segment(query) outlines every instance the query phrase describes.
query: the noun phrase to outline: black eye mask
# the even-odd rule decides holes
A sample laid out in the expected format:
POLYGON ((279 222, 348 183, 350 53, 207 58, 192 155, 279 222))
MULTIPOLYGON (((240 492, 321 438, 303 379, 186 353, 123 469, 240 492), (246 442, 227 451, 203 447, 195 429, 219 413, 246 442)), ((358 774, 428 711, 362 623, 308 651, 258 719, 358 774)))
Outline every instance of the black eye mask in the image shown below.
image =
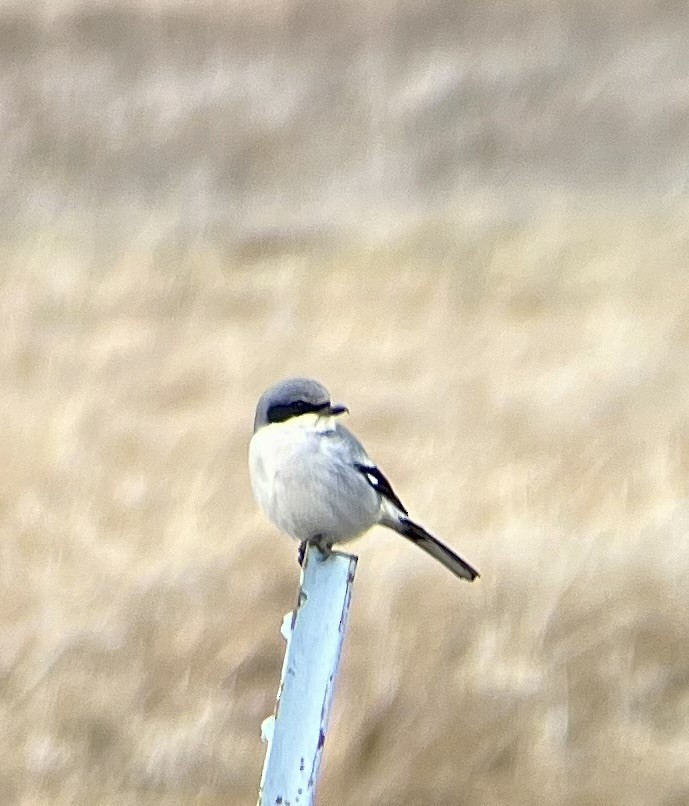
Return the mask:
POLYGON ((269 423, 278 423, 283 422, 293 417, 308 413, 317 413, 329 408, 329 402, 321 403, 312 403, 302 400, 297 400, 286 404, 274 404, 268 409, 267 418, 269 423))

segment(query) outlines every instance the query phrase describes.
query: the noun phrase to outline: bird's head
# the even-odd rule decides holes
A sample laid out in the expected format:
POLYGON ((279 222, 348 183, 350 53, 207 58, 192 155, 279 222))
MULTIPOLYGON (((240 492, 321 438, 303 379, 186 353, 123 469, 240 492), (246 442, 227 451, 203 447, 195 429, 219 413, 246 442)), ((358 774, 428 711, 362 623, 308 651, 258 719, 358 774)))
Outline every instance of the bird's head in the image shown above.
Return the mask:
POLYGON ((303 378, 290 378, 279 382, 267 389, 260 398, 257 405, 254 424, 254 432, 266 425, 283 422, 306 415, 321 417, 335 416, 348 412, 347 406, 332 403, 328 390, 321 384, 313 379, 303 378))

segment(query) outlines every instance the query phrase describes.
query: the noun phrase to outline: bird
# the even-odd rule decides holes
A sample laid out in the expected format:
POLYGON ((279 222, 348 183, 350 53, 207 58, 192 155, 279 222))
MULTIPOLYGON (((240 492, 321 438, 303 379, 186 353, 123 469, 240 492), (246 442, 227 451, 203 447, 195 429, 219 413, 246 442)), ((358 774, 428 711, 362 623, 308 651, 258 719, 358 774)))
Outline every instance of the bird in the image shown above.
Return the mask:
POLYGON ((300 543, 299 558, 301 564, 307 546, 312 543, 326 556, 335 544, 344 543, 359 537, 375 525, 388 527, 422 549, 461 579, 472 581, 479 576, 479 572, 449 547, 412 519, 388 480, 357 439, 338 419, 349 411, 345 405, 333 403, 326 387, 311 378, 295 377, 279 381, 267 389, 258 400, 249 448, 249 471, 253 494, 264 513, 280 530, 300 543))

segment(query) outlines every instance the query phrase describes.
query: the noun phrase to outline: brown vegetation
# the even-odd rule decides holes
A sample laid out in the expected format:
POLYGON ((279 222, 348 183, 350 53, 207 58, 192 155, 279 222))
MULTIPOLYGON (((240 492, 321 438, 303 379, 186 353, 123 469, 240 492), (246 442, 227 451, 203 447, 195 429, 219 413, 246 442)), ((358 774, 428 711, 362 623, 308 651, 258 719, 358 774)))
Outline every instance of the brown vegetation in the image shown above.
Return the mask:
POLYGON ((297 590, 295 547, 264 521, 250 497, 245 459, 255 401, 267 383, 293 373, 313 374, 351 407, 351 422, 413 513, 480 568, 482 580, 463 585, 394 535, 379 530, 355 546, 361 557, 346 652, 321 788, 321 803, 354 806, 478 804, 679 806, 689 802, 689 561, 687 553, 689 454, 689 234, 686 183, 684 48, 675 18, 657 4, 624 3, 607 12, 583 0, 575 4, 431 4, 420 18, 414 6, 297 3, 129 8, 123 4, 5 7, 0 14, 0 53, 7 99, 2 120, 7 193, 2 203, 0 454, 4 459, 0 501, 0 802, 11 804, 252 804, 263 758, 258 726, 273 707, 283 650, 278 627, 297 590))

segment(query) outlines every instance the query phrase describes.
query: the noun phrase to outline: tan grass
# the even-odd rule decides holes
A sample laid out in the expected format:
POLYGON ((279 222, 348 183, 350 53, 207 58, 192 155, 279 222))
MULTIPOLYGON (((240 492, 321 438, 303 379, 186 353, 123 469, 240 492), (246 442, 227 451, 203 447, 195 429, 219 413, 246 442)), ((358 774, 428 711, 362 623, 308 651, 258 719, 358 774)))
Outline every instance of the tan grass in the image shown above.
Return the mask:
POLYGON ((3 794, 7 803, 252 803, 262 756, 257 727, 273 704, 281 657, 279 618, 292 604, 297 577, 293 546, 262 520, 250 499, 245 463, 253 405, 262 388, 276 377, 304 371, 323 379, 352 409, 351 421, 416 514, 475 561, 484 576, 473 586, 459 584, 410 547, 382 531, 362 543, 354 609, 322 791, 323 803, 680 803, 687 791, 686 556, 688 294, 682 269, 689 247, 668 210, 665 221, 614 213, 615 228, 573 210, 475 242, 473 281, 451 264, 417 265, 413 252, 444 236, 461 266, 469 235, 458 222, 433 225, 396 246, 222 266, 209 255, 187 255, 173 275, 140 254, 122 254, 112 266, 97 267, 55 238, 48 245, 14 248, 16 266, 3 275, 3 481, 1 630, 3 794), (46 270, 44 252, 63 272, 46 270))
POLYGON ((362 542, 354 605, 321 790, 322 804, 394 806, 684 806, 689 800, 689 561, 687 550, 689 479, 689 219, 686 198, 686 54, 676 5, 635 3, 328 3, 200 4, 67 1, 0 5, 1 70, 0 343, 0 804, 253 804, 263 756, 258 727, 273 706, 284 648, 277 629, 297 590, 295 547, 263 520, 250 497, 245 456, 256 398, 268 383, 295 372, 315 375, 351 408, 351 422, 415 515, 478 565, 481 581, 462 585, 394 535, 380 530, 362 542))

